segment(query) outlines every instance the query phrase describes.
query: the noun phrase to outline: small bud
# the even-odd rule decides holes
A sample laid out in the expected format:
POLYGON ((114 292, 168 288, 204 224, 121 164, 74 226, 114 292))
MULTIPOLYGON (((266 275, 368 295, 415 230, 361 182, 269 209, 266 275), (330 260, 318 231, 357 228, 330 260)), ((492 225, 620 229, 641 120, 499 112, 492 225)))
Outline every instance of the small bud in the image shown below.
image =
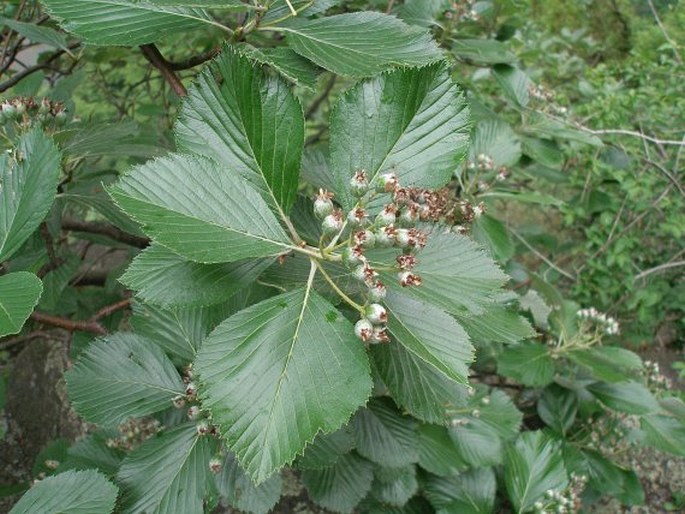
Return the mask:
POLYGON ((362 249, 359 245, 354 247, 345 247, 342 251, 342 256, 341 256, 343 264, 350 268, 361 265, 365 262, 365 258, 362 249))
POLYGON ((376 217, 375 222, 376 226, 383 227, 395 224, 396 219, 397 209, 396 205, 392 204, 387 204, 376 217))
POLYGON ((367 284, 371 284, 375 282, 375 280, 377 273, 373 268, 368 265, 368 263, 364 263, 356 268, 352 274, 359 280, 367 284))
POLYGON ((51 459, 49 459, 44 461, 44 464, 46 468, 53 470, 57 469, 59 467, 60 463, 59 461, 51 459))
POLYGON ((381 305, 376 303, 372 303, 366 307, 364 314, 369 321, 374 324, 381 324, 387 323, 388 317, 386 309, 381 305))
POLYGON ((179 395, 175 396, 172 400, 172 402, 175 408, 182 408, 185 404, 185 396, 179 395))
POLYGON ((384 300, 387 294, 387 290, 385 286, 379 280, 369 287, 368 293, 368 297, 370 301, 374 302, 378 302, 384 300))
POLYGON ((221 472, 222 470, 222 462, 220 459, 216 458, 212 458, 209 462, 209 468, 212 473, 217 474, 221 472))
POLYGON ((193 382, 189 382, 186 386, 185 392, 188 397, 195 397, 197 393, 197 388, 195 383, 193 382))
POLYGON ((20 116, 26 113, 26 104, 20 101, 16 103, 15 107, 17 115, 20 116))
POLYGON ((419 218, 419 214, 418 211, 419 209, 417 204, 410 204, 403 210, 401 212, 398 219, 399 226, 408 227, 414 227, 419 218))
POLYGON ((211 432, 211 428, 209 424, 205 421, 200 421, 196 426, 196 430, 198 434, 203 436, 208 434, 211 432))
POLYGON ((354 196, 359 197, 363 196, 369 189, 369 185, 367 175, 364 169, 356 171, 354 175, 350 181, 350 187, 351 191, 354 196))
POLYGON ((407 248, 410 244, 410 239, 409 230, 405 228, 398 228, 396 233, 395 242, 395 246, 402 248, 407 248))
POLYGON ((416 286, 421 286, 422 280, 419 275, 413 273, 409 271, 404 271, 398 274, 401 287, 416 286))
POLYGON ((406 255, 401 255, 396 258, 396 261, 401 270, 408 271, 412 269, 417 264, 417 260, 415 256, 410 254, 404 254, 406 255))
POLYGON ((356 208, 349 211, 347 218, 348 222, 353 226, 359 226, 365 223, 368 219, 368 215, 365 209, 361 208, 356 208))
POLYGON ((322 230, 325 235, 333 235, 338 233, 342 229, 343 225, 342 213, 338 210, 330 214, 325 217, 322 222, 322 230))
POLYGON ((395 189, 393 196, 393 202, 401 206, 409 205, 411 202, 411 196, 410 191, 406 188, 399 188, 399 187, 395 189))
POLYGON ((48 114, 51 110, 51 106, 50 102, 47 98, 43 98, 38 109, 38 113, 42 115, 48 114))
POLYGON ((369 230, 362 230, 354 233, 353 239, 355 246, 361 246, 365 248, 372 248, 375 244, 375 237, 374 233, 369 230))
POLYGON ((187 415, 190 420, 196 420, 200 415, 200 409, 198 406, 194 405, 188 408, 187 415))
POLYGON ((67 115, 66 111, 62 110, 61 110, 56 113, 55 117, 55 121, 58 126, 62 126, 66 123, 67 119, 67 115))
POLYGON ((389 247, 394 245, 396 238, 397 230, 392 225, 383 227, 377 232, 376 237, 376 245, 380 247, 389 247))
POLYGON ((318 218, 322 219, 331 214, 334 210, 334 206, 332 200, 333 194, 321 188, 314 201, 314 213, 318 218))
POLYGON ((374 327, 373 331, 373 335, 369 341, 371 344, 386 343, 390 342, 390 339, 386 331, 386 327, 374 327))
POLYGON ((388 173, 386 174, 382 174, 378 179, 376 188, 377 192, 393 192, 397 189, 398 185, 398 181, 397 176, 393 173, 388 173))
POLYGON ((373 324, 368 320, 364 318, 358 320, 354 327, 355 335, 363 341, 367 342, 371 340, 374 334, 374 329, 373 324))
POLYGON ((2 104, 2 111, 7 119, 12 120, 16 119, 17 115, 17 111, 16 107, 8 102, 2 104))

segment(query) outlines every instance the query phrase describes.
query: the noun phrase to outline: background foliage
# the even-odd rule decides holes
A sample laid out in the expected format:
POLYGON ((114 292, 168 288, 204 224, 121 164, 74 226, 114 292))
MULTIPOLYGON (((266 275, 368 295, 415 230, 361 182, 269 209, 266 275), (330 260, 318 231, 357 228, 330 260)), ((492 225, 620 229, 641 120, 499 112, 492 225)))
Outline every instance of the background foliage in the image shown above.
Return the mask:
MULTIPOLYGON (((37 457, 32 476, 40 479, 16 504, 11 512, 207 512, 227 507, 260 514, 273 509, 292 480, 303 485, 312 503, 334 512, 579 512, 607 501, 678 511, 684 499, 675 489, 655 497, 637 453, 643 446, 685 457, 685 405, 659 367, 640 354, 679 356, 685 331, 683 136, 684 102, 682 93, 685 10, 679 1, 460 1, 280 1, 263 6, 231 1, 46 0, 5 2, 2 13, 0 207, 0 328, 3 368, 11 372, 20 348, 54 328, 73 333, 66 348, 74 367, 65 375, 69 400, 88 426, 74 444, 56 440, 37 457), (375 293, 343 263, 342 249, 311 212, 318 188, 331 190, 345 214, 357 203, 348 179, 362 167, 376 186, 384 173, 396 173, 401 186, 429 188, 407 203, 426 210, 420 229, 430 235, 414 269, 424 284, 407 288, 396 285, 395 250, 363 250, 387 286, 388 344, 362 344, 352 328, 375 293)), ((369 194, 361 200, 373 217, 395 196, 369 194)), ((353 245, 354 236, 341 231, 340 243, 353 245)), ((379 222, 368 227, 378 236, 386 233, 379 222)))

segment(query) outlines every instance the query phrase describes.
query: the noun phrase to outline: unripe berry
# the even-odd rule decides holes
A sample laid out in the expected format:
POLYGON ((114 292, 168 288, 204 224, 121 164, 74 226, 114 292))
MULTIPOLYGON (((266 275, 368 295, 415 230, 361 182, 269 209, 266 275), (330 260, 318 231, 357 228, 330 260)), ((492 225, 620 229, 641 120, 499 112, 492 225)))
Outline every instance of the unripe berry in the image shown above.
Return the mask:
POLYGON ((418 210, 418 206, 415 204, 411 204, 401 211, 398 220, 399 224, 404 227, 414 227, 419 218, 418 210))
POLYGON ((367 175, 365 170, 357 170, 350 181, 350 187, 351 191, 354 196, 359 197, 363 196, 369 189, 369 185, 367 175))
POLYGON ((189 408, 187 414, 187 415, 190 420, 194 420, 198 418, 200 415, 200 409, 198 406, 194 405, 190 407, 189 408))
POLYGON ((349 211, 347 218, 348 222, 351 226, 359 226, 365 223, 368 219, 368 215, 365 209, 361 208, 355 208, 349 211))
POLYGON ((223 466, 222 463, 221 459, 216 458, 212 458, 209 462, 209 468, 212 473, 217 474, 221 472, 223 466))
POLYGON ((12 104, 11 104, 7 102, 2 104, 2 110, 5 116, 8 120, 12 120, 16 119, 17 115, 17 111, 16 107, 12 104))
POLYGON ((20 101, 16 103, 15 108, 18 116, 19 116, 23 115, 26 111, 26 105, 22 102, 20 101))
POLYGON ((340 211, 336 211, 331 214, 327 215, 322 222, 322 230, 325 235, 333 235, 338 233, 342 229, 343 225, 342 215, 340 211))
POLYGON ((206 435, 210 433, 211 429, 210 425, 205 421, 200 421, 196 426, 196 430, 199 435, 206 435))
POLYGON ((363 264, 365 258, 362 252, 361 247, 356 246, 351 248, 346 246, 342 251, 342 260, 343 264, 351 268, 363 264))
POLYGON ((376 189, 379 192, 394 192, 398 186, 398 181, 397 176, 393 173, 386 173, 388 174, 383 174, 378 177, 376 189))
POLYGON ((375 245, 375 237, 374 233, 369 230, 362 230, 355 233, 353 237, 354 244, 357 246, 361 246, 365 248, 373 248, 375 245))
POLYGON ((372 338, 368 341, 372 344, 385 343, 390 342, 389 336, 388 336, 386 331, 386 327, 374 327, 372 338))
POLYGON ((43 98, 38 109, 38 113, 44 115, 49 113, 51 108, 50 102, 47 98, 43 98))
POLYGON ((363 282, 367 284, 371 284, 374 283, 377 273, 373 268, 368 265, 368 262, 359 266, 355 269, 353 273, 354 277, 363 282))
POLYGON ((197 388, 194 382, 189 382, 186 386, 185 392, 188 397, 195 397, 197 393, 197 388))
POLYGON ((373 324, 369 320, 362 318, 356 322, 354 329, 355 335, 363 341, 366 342, 373 338, 374 330, 373 324))
POLYGON ((404 228, 399 228, 401 229, 397 229, 395 240, 395 245, 401 248, 407 248, 410 244, 410 239, 409 230, 404 228))
POLYGON ((369 287, 368 296, 369 300, 373 302, 377 302, 381 301, 385 299, 387 294, 387 290, 385 286, 379 280, 369 287))
POLYGON ((417 275, 409 271, 404 271, 398 274, 401 287, 414 286, 418 286, 422 284, 422 279, 417 275))
POLYGON ((397 207, 393 204, 387 204, 381 211, 377 216, 375 220, 375 224, 382 227, 392 225, 395 223, 396 219, 397 207))
POLYGON ((381 305, 376 303, 372 303, 365 308, 364 316, 372 323, 375 324, 387 323, 388 317, 386 309, 381 305))
POLYGON ((67 119, 67 115, 65 111, 61 110, 55 115, 55 121, 58 126, 62 126, 66 123, 67 119))
POLYGON ((314 213, 318 218, 322 219, 331 214, 334 210, 334 205, 331 199, 334 195, 326 190, 320 189, 314 201, 314 213))
POLYGON ((392 246, 395 242, 397 230, 392 226, 387 226, 382 228, 377 232, 376 237, 376 245, 380 247, 388 247, 392 246))

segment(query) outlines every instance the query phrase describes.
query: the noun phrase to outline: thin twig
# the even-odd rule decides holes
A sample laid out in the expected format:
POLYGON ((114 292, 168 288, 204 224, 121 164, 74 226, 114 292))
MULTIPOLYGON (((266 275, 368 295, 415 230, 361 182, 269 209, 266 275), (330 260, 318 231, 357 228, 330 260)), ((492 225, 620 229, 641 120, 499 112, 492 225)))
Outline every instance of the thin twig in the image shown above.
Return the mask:
POLYGON ((664 140, 634 131, 619 129, 603 129, 595 130, 582 126, 578 126, 579 129, 594 135, 610 135, 610 134, 631 136, 640 138, 658 145, 685 146, 685 141, 681 140, 664 140))
POLYGON ((651 274, 666 270, 672 268, 676 267, 685 266, 685 261, 677 261, 665 263, 643 271, 634 277, 636 281, 645 277, 651 274))
POLYGON ((81 331, 101 335, 107 334, 107 330, 100 324, 99 320, 112 314, 115 312, 129 307, 131 300, 127 298, 101 309, 90 318, 86 320, 72 320, 38 312, 33 312, 30 317, 34 321, 66 330, 70 332, 81 331))
MULTIPOLYGON (((67 52, 64 50, 60 50, 54 53, 43 62, 27 68, 14 75, 4 82, 0 84, 0 93, 4 92, 15 85, 26 77, 38 71, 45 69, 50 69, 50 64, 59 58, 67 52)), ((73 50, 79 47, 81 43, 73 43, 67 46, 69 50, 73 50)))
POLYGON ((654 5, 652 0, 647 0, 649 6, 655 19, 658 26, 667 42, 671 45, 675 56, 679 64, 683 63, 682 59, 677 49, 678 45, 671 39, 662 23, 660 18, 654 5))
POLYGON ((88 233, 105 236, 116 241, 138 248, 146 248, 150 243, 149 239, 129 234, 123 231, 117 227, 103 222, 90 222, 77 219, 63 218, 62 225, 63 230, 88 233))
POLYGON ((577 278, 567 272, 556 265, 531 245, 521 236, 517 232, 512 230, 512 234, 518 239, 532 252, 539 258, 549 266, 556 271, 567 278, 575 282, 577 278))
POLYGON ((145 57, 153 66, 159 70, 166 81, 171 87, 173 89, 177 96, 182 97, 187 95, 187 90, 166 59, 162 55, 158 48, 153 44, 140 45, 141 51, 145 57))
POLYGON ((321 94, 314 100, 307 110, 305 114, 305 119, 310 119, 312 116, 318 109, 322 103, 326 100, 334 86, 336 81, 336 75, 332 75, 321 94))
POLYGON ((674 175, 668 170, 660 164, 648 158, 643 158, 643 161, 648 164, 655 168, 665 175, 670 182, 677 188, 681 195, 685 196, 685 191, 682 186, 674 175))
POLYGON ((213 58, 217 55, 219 51, 219 47, 215 47, 210 50, 189 58, 183 61, 175 62, 167 61, 168 66, 171 70, 178 71, 186 70, 197 66, 213 58))

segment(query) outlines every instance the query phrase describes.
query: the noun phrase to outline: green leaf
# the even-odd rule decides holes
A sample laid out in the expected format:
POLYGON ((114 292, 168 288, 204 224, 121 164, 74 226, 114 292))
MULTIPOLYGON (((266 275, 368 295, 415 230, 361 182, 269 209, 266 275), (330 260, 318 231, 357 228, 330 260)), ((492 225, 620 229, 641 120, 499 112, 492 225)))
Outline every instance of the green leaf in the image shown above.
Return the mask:
POLYGON ((304 470, 302 474, 302 480, 308 491, 310 498, 319 505, 334 512, 351 513, 360 501, 364 498, 371 488, 373 478, 372 463, 353 454, 348 454, 339 458, 333 466, 327 468, 314 470, 304 470))
POLYGON ((377 370, 383 382, 401 407, 414 416, 429 423, 443 423, 452 409, 465 405, 466 401, 467 391, 465 386, 449 379, 441 372, 423 360, 400 344, 390 344, 386 345, 374 345, 370 349, 377 370))
POLYGON ((442 0, 406 0, 398 9, 398 16, 408 24, 428 28, 437 25, 436 19, 444 7, 442 0))
POLYGON ((639 481, 632 470, 627 470, 622 468, 600 453, 595 451, 583 451, 581 457, 585 459, 583 473, 589 477, 588 485, 596 491, 604 495, 610 495, 615 497, 623 503, 630 504, 644 504, 644 492, 639 481))
POLYGON ((484 198, 498 198, 516 201, 522 203, 540 205, 549 205, 557 207, 564 205, 564 201, 554 196, 547 194, 535 192, 527 192, 503 190, 493 190, 482 193, 480 196, 484 198))
POLYGON ((139 336, 120 332, 106 338, 95 341, 82 353, 78 362, 66 375, 69 396, 79 414, 89 421, 107 426, 117 425, 132 417, 141 417, 169 408, 174 397, 184 393, 184 386, 178 373, 171 362, 159 347, 139 336))
POLYGON ((413 465, 398 468, 378 467, 375 471, 375 479, 372 485, 371 493, 373 497, 385 504, 392 506, 401 507, 405 505, 408 501, 418 490, 418 482, 416 478, 416 467, 413 465))
POLYGON ((537 404, 537 412, 541 419, 549 426, 558 433, 565 437, 575 420, 578 408, 578 398, 575 392, 561 387, 555 384, 551 384, 543 392, 537 404))
POLYGON ((12 334, 18 333, 38 302, 43 290, 42 281, 32 273, 20 271, 0 276, 0 337, 12 334))
POLYGON ((431 473, 442 476, 455 475, 464 470, 468 467, 461 454, 457 449, 446 428, 442 426, 427 424, 422 424, 419 428, 419 465, 431 473))
POLYGON ((260 485, 256 486, 240 466, 233 453, 228 452, 223 460, 221 472, 216 477, 216 483, 219 493, 224 497, 230 505, 236 509, 254 514, 265 514, 271 510, 280 498, 282 489, 282 481, 280 475, 274 475, 260 485))
POLYGON ((643 384, 633 381, 626 381, 617 383, 596 383, 591 385, 587 388, 594 396, 611 409, 632 414, 646 414, 660 410, 659 404, 649 390, 643 384))
POLYGON ((514 256, 515 247, 504 224, 492 216, 486 214, 479 217, 471 226, 471 234, 475 241, 489 249, 491 255, 499 262, 504 263, 514 256))
POLYGON ((343 455, 349 453, 354 447, 355 443, 353 434, 349 426, 345 426, 341 429, 329 434, 319 434, 310 445, 307 446, 302 457, 298 459, 297 464, 300 469, 319 469, 332 466, 343 455))
POLYGON ((519 298, 519 303, 522 311, 529 311, 533 318, 535 325, 546 330, 549 325, 548 319, 553 309, 546 302, 538 292, 533 289, 529 289, 525 294, 519 298))
POLYGON ((291 20, 286 26, 277 27, 279 31, 284 32, 289 46, 296 52, 322 67, 339 75, 346 75, 356 77, 368 77, 398 66, 421 66, 441 59, 441 52, 427 31, 407 25, 393 16, 368 11, 342 14, 316 19, 305 19, 291 20))
POLYGON ((123 285, 137 291, 136 296, 147 302, 165 307, 190 307, 208 305, 226 301, 255 280, 271 263, 271 259, 259 260, 252 259, 230 263, 204 264, 189 261, 158 244, 153 244, 136 257, 119 280, 123 285))
POLYGON ((385 281, 391 289, 407 291, 415 297, 430 303, 451 314, 464 314, 465 309, 475 313, 482 313, 485 306, 492 303, 495 294, 507 278, 486 253, 467 237, 440 231, 429 236, 428 244, 421 252, 414 270, 423 280, 422 286, 406 289, 400 287, 394 274, 385 274, 385 281))
POLYGON ((87 4, 79 0, 42 0, 43 4, 51 16, 59 21, 62 27, 90 45, 109 45, 136 46, 154 42, 166 36, 178 34, 182 32, 201 28, 206 23, 217 25, 202 11, 198 9, 158 5, 150 1, 118 0, 89 0, 87 4))
POLYGON ((312 91, 316 91, 318 70, 312 63, 292 50, 284 47, 268 48, 257 48, 247 44, 238 48, 240 52, 254 61, 259 63, 268 65, 293 84, 301 86, 312 91))
POLYGON ((659 450, 673 454, 685 457, 685 424, 671 417, 660 415, 650 415, 641 418, 641 426, 646 434, 645 442, 649 445, 659 450))
POLYGON ((60 154, 53 142, 40 129, 36 128, 20 137, 16 150, 10 153, 3 152, 0 156, 0 263, 12 256, 38 227, 49 211, 55 198, 60 170, 60 154))
POLYGON ((295 200, 301 163, 302 148, 304 141, 304 121, 302 107, 286 83, 277 77, 267 77, 262 70, 233 47, 226 46, 220 55, 200 76, 183 103, 175 129, 179 149, 211 157, 232 172, 225 175, 237 174, 251 183, 269 205, 287 213, 295 200))
POLYGON ((394 172, 403 187, 417 186, 437 188, 446 184, 466 153, 469 131, 469 112, 464 96, 451 79, 444 64, 440 63, 416 70, 399 70, 359 83, 341 97, 331 114, 331 163, 335 184, 336 200, 346 209, 350 209, 356 201, 349 191, 349 181, 356 170, 365 169, 371 182, 382 173, 394 172))
POLYGON ((394 340, 448 378, 461 383, 467 384, 468 364, 474 360, 474 350, 469 341, 468 335, 451 316, 427 303, 413 299, 405 294, 390 292, 385 303, 389 312, 388 328, 394 340))
POLYGON ((508 344, 513 344, 525 339, 531 338, 536 335, 534 330, 526 319, 513 310, 509 310, 505 305, 493 304, 483 313, 478 315, 457 315, 456 317, 460 324, 465 328, 471 339, 475 344, 482 343, 496 342, 508 344))
POLYGON ((75 254, 69 254, 61 265, 47 273, 43 278, 43 290, 38 307, 42 311, 55 312, 58 308, 61 302, 62 296, 70 281, 77 271, 83 261, 75 254))
POLYGON ((66 459, 60 465, 58 472, 71 469, 82 470, 96 468, 100 471, 111 477, 115 476, 118 471, 121 462, 125 454, 123 450, 116 448, 110 448, 106 442, 112 438, 120 437, 122 435, 117 429, 111 430, 100 430, 89 435, 79 440, 68 448, 66 459))
MULTIPOLYGON (((508 440, 514 438, 519 432, 523 415, 514 405, 510 398, 503 392, 498 390, 493 391, 488 397, 486 388, 479 388, 477 393, 471 398, 470 409, 467 414, 459 414, 453 417, 449 431, 454 443, 466 462, 475 467, 479 467, 500 464, 502 460, 502 440, 508 440)), ((459 412, 463 412, 467 409, 460 409, 459 412)))
POLYGON ((507 97, 520 106, 524 107, 528 104, 529 98, 529 88, 531 82, 526 73, 516 67, 505 64, 498 64, 493 67, 494 75, 501 87, 507 97))
POLYGON ((555 141, 548 139, 542 139, 530 137, 524 137, 522 140, 523 153, 544 166, 557 170, 561 169, 564 161, 564 157, 563 153, 555 141))
POLYGON ((204 341, 195 365, 200 377, 203 406, 210 410, 229 446, 255 482, 259 483, 285 464, 290 463, 319 432, 330 432, 341 426, 358 407, 364 403, 371 390, 370 370, 363 346, 354 335, 352 325, 333 306, 312 290, 310 282, 307 287, 279 295, 247 308, 226 320, 204 341))
POLYGON ((270 5, 262 20, 262 27, 266 24, 275 24, 281 22, 287 23, 291 21, 292 15, 290 5, 298 12, 298 17, 310 17, 325 12, 330 8, 341 3, 341 0, 287 0, 274 0, 270 5))
POLYGON ((508 167, 517 163, 521 156, 521 144, 519 139, 509 124, 498 119, 488 119, 479 123, 476 127, 469 155, 469 161, 476 163, 478 155, 483 154, 492 158, 493 162, 494 168, 498 169, 502 166, 508 167))
POLYGON ((539 343, 531 342, 508 346, 497 358, 497 369, 500 374, 514 379, 524 385, 534 387, 542 387, 552 382, 555 372, 555 367, 554 362, 547 346, 539 343))
POLYGON ((390 398, 372 398, 365 409, 360 409, 353 419, 353 424, 356 441, 356 449, 359 454, 380 465, 390 467, 401 467, 418 461, 418 442, 417 423, 409 417, 399 413, 390 398))
POLYGON ((508 448, 505 456, 504 473, 504 480, 507 492, 516 512, 521 513, 528 511, 536 501, 542 498, 545 492, 550 489, 555 490, 564 488, 568 481, 559 445, 539 431, 521 433, 515 444, 508 448))
POLYGON ((573 351, 567 353, 567 357, 572 361, 588 369, 595 378, 607 382, 619 382, 627 380, 642 369, 643 365, 641 358, 631 351, 618 347, 605 346, 586 349, 580 349, 573 351))
POLYGON ((15 31, 29 40, 35 43, 41 43, 58 48, 70 53, 65 36, 52 28, 31 23, 22 22, 0 16, 0 25, 4 25, 15 31))
POLYGON ((226 172, 223 166, 202 156, 173 154, 135 168, 110 189, 111 195, 120 208, 143 225, 144 231, 159 243, 187 258, 199 262, 209 263, 232 262, 251 257, 275 256, 292 248, 285 233, 263 199, 239 176, 226 172))
POLYGON ((117 496, 117 487, 110 482, 101 474, 94 470, 70 471, 46 478, 35 485, 11 509, 10 514, 39 514, 52 513, 85 514, 109 514, 113 512, 117 496))
POLYGON ((181 513, 186 514, 204 514, 204 500, 215 494, 214 477, 209 468, 209 461, 218 449, 216 440, 208 436, 198 436, 195 424, 184 424, 147 440, 124 459, 117 477, 122 489, 122 514, 144 513, 153 514, 181 513))
POLYGON ((186 365, 193 361, 202 342, 213 329, 231 313, 230 305, 220 304, 208 307, 200 307, 181 309, 165 309, 146 304, 136 302, 133 306, 134 315, 129 321, 136 333, 146 338, 157 345, 169 356, 186 365))
POLYGON ((512 64, 516 62, 516 56, 508 50, 507 46, 501 42, 491 39, 458 39, 453 41, 452 51, 460 58, 484 64, 512 64))
POLYGON ((437 514, 491 514, 494 510, 496 487, 496 478, 493 469, 489 467, 472 469, 458 475, 446 477, 429 476, 425 482, 425 493, 431 504, 437 509, 437 514))

